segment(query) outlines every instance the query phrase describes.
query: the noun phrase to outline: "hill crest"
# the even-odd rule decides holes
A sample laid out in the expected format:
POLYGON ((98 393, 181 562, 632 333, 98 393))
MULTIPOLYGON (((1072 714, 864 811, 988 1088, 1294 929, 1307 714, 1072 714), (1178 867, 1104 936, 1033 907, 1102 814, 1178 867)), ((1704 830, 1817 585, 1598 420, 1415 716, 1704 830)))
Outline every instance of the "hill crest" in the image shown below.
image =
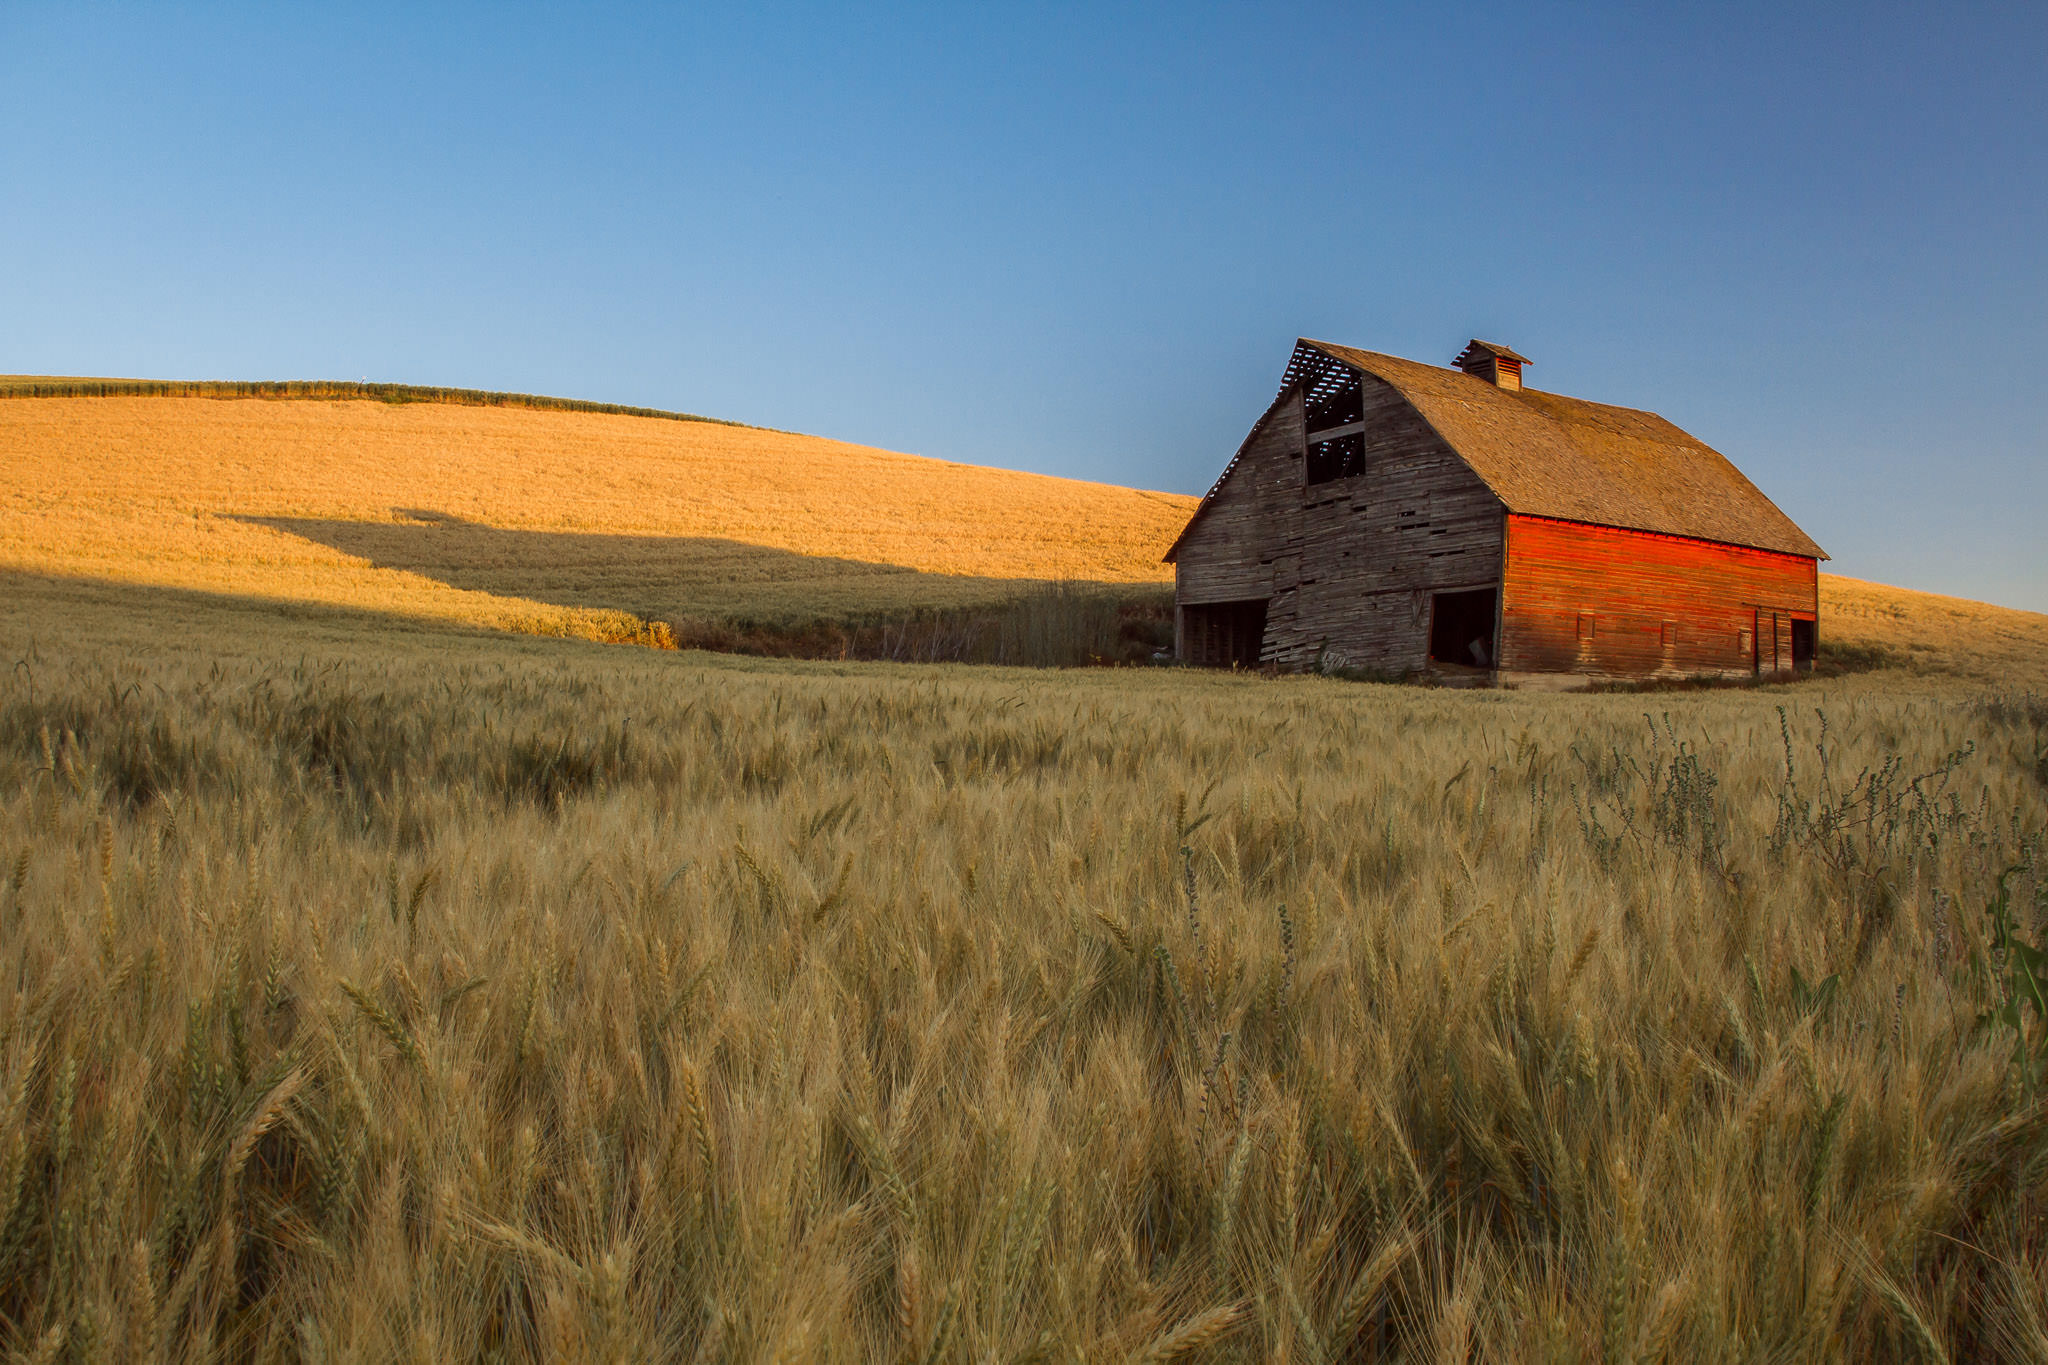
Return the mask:
POLYGON ((665 409, 513 392, 398 383, 309 380, 277 381, 187 381, 20 375, 0 375, 0 398, 75 398, 152 397, 329 401, 360 400, 399 404, 415 402, 609 414, 733 426, 750 424, 665 409))

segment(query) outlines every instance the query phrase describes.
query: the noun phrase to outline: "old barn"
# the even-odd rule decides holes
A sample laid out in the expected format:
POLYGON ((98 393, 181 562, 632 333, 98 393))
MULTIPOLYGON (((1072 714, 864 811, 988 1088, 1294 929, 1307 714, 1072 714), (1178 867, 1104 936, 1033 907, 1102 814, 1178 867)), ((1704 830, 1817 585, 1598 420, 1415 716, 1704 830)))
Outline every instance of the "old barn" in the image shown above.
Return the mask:
POLYGON ((1399 675, 1427 672, 1459 680, 1526 683, 1661 676, 1787 674, 1810 667, 1817 640, 1817 562, 1825 553, 1721 454, 1655 414, 1523 388, 1524 357, 1505 347, 1473 340, 1449 369, 1307 339, 1297 342, 1275 401, 1258 420, 1165 557, 1176 569, 1176 651, 1183 661, 1209 665, 1346 666, 1399 675))

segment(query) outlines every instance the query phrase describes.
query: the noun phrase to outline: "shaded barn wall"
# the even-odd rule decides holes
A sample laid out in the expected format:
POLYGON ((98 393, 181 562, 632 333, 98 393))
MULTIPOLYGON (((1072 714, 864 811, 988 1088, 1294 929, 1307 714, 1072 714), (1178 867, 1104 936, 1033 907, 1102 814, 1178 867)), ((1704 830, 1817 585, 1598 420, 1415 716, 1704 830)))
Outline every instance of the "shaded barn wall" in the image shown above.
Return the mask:
POLYGON ((1329 663, 1396 672, 1418 669, 1427 663, 1431 594, 1496 585, 1501 571, 1503 510, 1498 499, 1389 384, 1362 375, 1362 421, 1342 428, 1363 434, 1363 472, 1313 485, 1306 483, 1303 402, 1292 389, 1270 410, 1176 555, 1176 600, 1183 605, 1263 598, 1267 603, 1262 660, 1290 668, 1311 664, 1322 654, 1329 663))
POLYGON ((1561 673, 1598 677, 1745 675, 1757 669, 1759 653, 1765 673, 1791 668, 1790 622, 1817 619, 1817 563, 1811 558, 1635 531, 1510 514, 1503 585, 1500 665, 1503 675, 1561 673))
POLYGON ((1299 501, 1299 459, 1303 445, 1301 395, 1290 390, 1264 415, 1181 543, 1176 556, 1176 602, 1181 605, 1269 599, 1273 592, 1272 547, 1278 537, 1276 525, 1286 514, 1286 503, 1299 501))

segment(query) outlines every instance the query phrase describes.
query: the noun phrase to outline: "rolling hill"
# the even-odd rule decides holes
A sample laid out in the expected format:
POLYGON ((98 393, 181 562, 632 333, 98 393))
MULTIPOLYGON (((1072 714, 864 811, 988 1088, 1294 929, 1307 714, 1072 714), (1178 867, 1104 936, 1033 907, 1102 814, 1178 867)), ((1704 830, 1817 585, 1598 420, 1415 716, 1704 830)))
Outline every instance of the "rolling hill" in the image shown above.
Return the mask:
POLYGON ((558 634, 612 636, 622 615, 657 620, 868 621, 999 601, 1030 580, 1065 579, 1155 588, 1169 579, 1159 557, 1193 506, 1190 498, 929 459, 819 438, 700 420, 447 402, 119 396, 0 400, 0 564, 41 573, 338 605, 558 634))
MULTIPOLYGON (((1124 597, 1160 602, 1171 573, 1158 559, 1193 509, 1195 498, 970 465, 684 415, 517 395, 361 385, 156 385, 135 381, 0 377, 0 569, 45 578, 174 589, 550 635, 645 640, 648 621, 795 631, 817 623, 864 624, 994 605, 1048 579, 1113 585, 1124 597)), ((1823 575, 1823 646, 1841 663, 2012 681, 2048 680, 2048 616, 1823 575)))

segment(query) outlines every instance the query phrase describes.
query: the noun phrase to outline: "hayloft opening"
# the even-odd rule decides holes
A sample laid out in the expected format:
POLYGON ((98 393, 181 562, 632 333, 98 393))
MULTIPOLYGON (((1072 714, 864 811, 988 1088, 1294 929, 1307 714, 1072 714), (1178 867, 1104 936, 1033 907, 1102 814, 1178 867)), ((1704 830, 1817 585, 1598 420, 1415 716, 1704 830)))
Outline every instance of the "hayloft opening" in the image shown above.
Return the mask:
POLYGON ((1187 661, 1201 666, 1255 668, 1260 662, 1267 611, 1266 599, 1184 605, 1182 609, 1183 656, 1187 661))
POLYGON ((1482 668, 1491 668, 1496 614, 1496 588, 1433 594, 1429 641, 1429 656, 1432 662, 1482 668))
POLYGON ((1363 390, 1358 370, 1316 351, 1298 351, 1290 365, 1287 382, 1300 386, 1304 407, 1305 455, 1305 485, 1313 486, 1364 473, 1365 461, 1363 390))
POLYGON ((1364 420, 1361 378, 1358 371, 1343 363, 1317 353, 1301 364, 1295 379, 1303 388, 1305 429, 1310 435, 1364 420))
POLYGON ((1310 442, 1307 448, 1306 483, 1311 486, 1364 473, 1365 451, 1363 432, 1355 432, 1336 438, 1310 442))

